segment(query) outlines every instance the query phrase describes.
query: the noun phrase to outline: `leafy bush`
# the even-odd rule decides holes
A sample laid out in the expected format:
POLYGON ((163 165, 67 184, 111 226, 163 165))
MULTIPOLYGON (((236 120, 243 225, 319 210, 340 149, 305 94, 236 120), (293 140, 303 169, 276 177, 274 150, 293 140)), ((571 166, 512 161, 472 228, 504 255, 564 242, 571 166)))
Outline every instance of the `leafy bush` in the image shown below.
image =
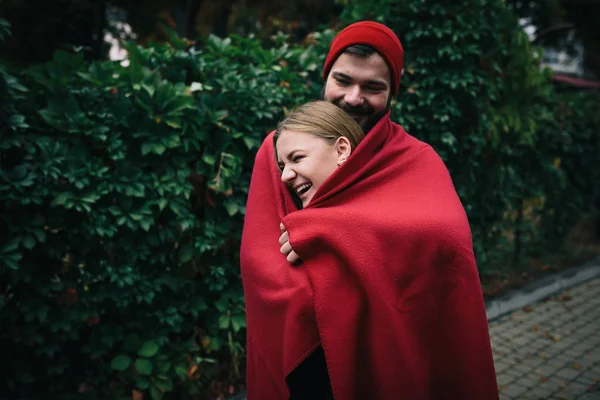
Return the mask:
POLYGON ((596 235, 600 237, 600 171, 597 167, 600 153, 600 142, 598 132, 600 132, 600 115, 597 111, 600 103, 600 94, 596 92, 587 92, 566 91, 555 92, 548 102, 545 112, 538 116, 540 136, 536 144, 536 153, 546 158, 545 171, 540 171, 537 180, 546 183, 543 200, 536 211, 541 217, 541 222, 538 226, 537 233, 545 251, 558 248, 583 211, 596 220, 596 235), (550 184, 544 179, 548 174, 555 173, 559 177, 550 184))
POLYGON ((356 0, 348 3, 343 16, 347 23, 363 19, 374 19, 386 24, 399 35, 406 54, 401 90, 397 97, 392 116, 413 135, 431 144, 446 162, 470 220, 478 263, 482 275, 493 274, 507 265, 514 267, 542 246, 556 248, 576 217, 572 211, 589 209, 592 201, 587 193, 594 182, 594 176, 581 172, 595 169, 593 158, 600 150, 596 138, 600 125, 589 109, 598 105, 597 98, 580 96, 580 101, 587 99, 589 105, 577 111, 571 109, 576 104, 556 93, 551 83, 550 70, 540 70, 541 51, 530 47, 528 37, 518 25, 517 19, 500 0, 470 0, 458 3, 382 0, 370 1, 356 0), (569 174, 555 166, 557 157, 580 160, 569 174), (532 217, 524 216, 528 204, 535 204, 532 217), (586 157, 580 157, 585 142, 586 148, 586 157), (566 202, 569 208, 559 207, 566 202), (545 217, 543 225, 538 219, 545 217))
POLYGON ((133 389, 157 399, 170 392, 180 399, 207 392, 206 383, 214 379, 243 380, 244 304, 239 275, 238 250, 253 157, 264 136, 273 128, 285 109, 316 95, 317 68, 324 53, 313 46, 288 46, 284 37, 277 37, 268 49, 252 38, 233 37, 223 40, 211 37, 196 47, 173 36, 171 44, 142 47, 129 45, 130 63, 126 68, 115 62, 84 63, 81 54, 56 53, 52 63, 28 70, 22 77, 31 93, 19 99, 21 88, 11 76, 1 75, 11 89, 2 112, 9 114, 10 125, 2 127, 0 187, 2 214, 0 225, 1 338, 0 351, 4 359, 2 393, 10 397, 43 398, 50 392, 60 397, 110 398, 131 395, 133 389))

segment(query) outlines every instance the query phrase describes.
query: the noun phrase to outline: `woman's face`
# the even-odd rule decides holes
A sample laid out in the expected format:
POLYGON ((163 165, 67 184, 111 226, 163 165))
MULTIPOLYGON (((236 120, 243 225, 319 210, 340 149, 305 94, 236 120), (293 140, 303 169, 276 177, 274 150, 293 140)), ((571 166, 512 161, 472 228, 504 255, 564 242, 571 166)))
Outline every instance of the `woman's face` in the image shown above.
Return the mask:
POLYGON ((306 133, 284 130, 279 137, 276 144, 277 161, 282 172, 281 179, 287 185, 298 195, 302 202, 303 207, 307 206, 317 190, 338 167, 338 162, 348 157, 351 151, 349 141, 344 137, 339 138, 334 145, 328 144, 325 139, 306 133))

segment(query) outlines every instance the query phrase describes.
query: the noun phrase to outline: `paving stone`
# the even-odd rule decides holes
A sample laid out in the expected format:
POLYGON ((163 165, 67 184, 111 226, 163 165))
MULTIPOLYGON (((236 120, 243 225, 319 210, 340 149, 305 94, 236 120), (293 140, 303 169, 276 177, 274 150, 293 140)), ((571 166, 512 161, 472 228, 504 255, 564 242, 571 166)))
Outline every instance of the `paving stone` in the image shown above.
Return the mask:
POLYGON ((524 336, 520 336, 514 340, 514 344, 518 346, 527 346, 532 340, 531 338, 524 336))
POLYGON ((539 386, 540 384, 540 377, 534 374, 525 374, 524 376, 520 378, 515 381, 515 384, 522 386, 528 389, 531 389, 539 386))
POLYGON ((547 362, 542 357, 538 355, 539 356, 525 358, 522 363, 522 365, 523 365, 533 370, 534 370, 538 367, 545 364, 547 362))
POLYGON ((526 308, 529 312, 519 311, 490 323, 490 332, 501 399, 551 399, 600 400, 600 392, 595 392, 600 378, 600 277, 589 282, 571 289, 548 300, 532 304, 526 308))
POLYGON ((600 369, 600 367, 597 362, 588 358, 582 357, 577 360, 576 364, 578 364, 582 370, 590 370, 595 368, 595 367, 600 369))
POLYGON ((574 380, 575 379, 581 375, 583 373, 579 370, 578 370, 571 368, 565 368, 561 370, 556 374, 557 377, 566 379, 570 381, 574 380))
POLYGON ((534 369, 535 374, 539 376, 543 376, 548 377, 554 375, 557 371, 557 367, 554 365, 548 362, 547 362, 543 364, 534 369))
POLYGON ((497 374, 497 384, 500 386, 507 386, 519 378, 515 376, 514 375, 507 372, 504 372, 502 373, 497 374))
POLYGON ((510 347, 506 346, 503 344, 498 344, 494 345, 492 341, 492 346, 494 351, 499 354, 504 355, 504 356, 512 354, 514 351, 510 347))
POLYGON ((517 384, 512 383, 514 384, 511 384, 502 391, 502 394, 510 396, 514 398, 523 394, 528 390, 527 388, 517 384))
POLYGON ((600 400, 600 393, 586 393, 586 394, 582 396, 577 400, 600 400))
POLYGON ((580 377, 579 380, 585 383, 591 384, 595 384, 599 382, 600 382, 600 371, 596 368, 595 368, 583 372, 580 377))
POLYGON ((577 382, 569 382, 565 387, 564 389, 557 393, 563 393, 567 396, 574 397, 580 396, 586 393, 588 386, 581 384, 583 383, 577 382))
POLYGON ((596 348, 590 351, 585 354, 585 358, 590 358, 588 359, 594 360, 600 362, 600 348, 596 348))
POLYGON ((522 376, 526 374, 531 374, 534 372, 534 368, 531 367, 525 364, 522 364, 518 365, 514 365, 511 370, 516 373, 520 376, 522 376))
POLYGON ((511 364, 499 362, 495 362, 495 369, 497 376, 504 372, 505 372, 511 368, 511 364))
POLYGON ((536 387, 531 389, 526 392, 523 396, 527 396, 528 398, 532 398, 537 400, 542 399, 548 399, 552 398, 551 395, 557 391, 556 388, 555 388, 548 386, 538 386, 536 387))

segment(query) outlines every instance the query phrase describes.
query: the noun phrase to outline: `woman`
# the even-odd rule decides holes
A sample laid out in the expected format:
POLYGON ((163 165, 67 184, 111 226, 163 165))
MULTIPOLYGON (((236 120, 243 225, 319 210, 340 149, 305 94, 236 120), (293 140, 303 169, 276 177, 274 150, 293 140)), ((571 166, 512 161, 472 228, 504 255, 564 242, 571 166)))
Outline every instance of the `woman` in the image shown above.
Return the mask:
POLYGON ((444 163, 430 146, 409 135, 386 114, 364 137, 345 113, 326 103, 313 103, 301 107, 282 122, 257 153, 246 210, 240 257, 247 315, 247 390, 249 400, 298 398, 348 400, 371 399, 456 400, 496 400, 498 396, 486 316, 467 218, 444 163), (291 265, 275 243, 284 231, 302 263, 291 265))
POLYGON ((279 123, 273 138, 277 163, 282 172, 281 179, 289 188, 291 193, 300 200, 302 207, 306 207, 321 186, 333 172, 347 160, 351 153, 364 137, 364 133, 358 124, 345 112, 338 107, 326 101, 316 101, 301 106, 294 110, 289 116, 279 123))
MULTIPOLYGON (((305 104, 296 109, 278 125, 273 139, 276 152, 276 160, 281 173, 281 179, 297 202, 299 208, 308 206, 311 200, 318 192, 323 183, 345 162, 364 137, 362 129, 348 114, 338 107, 326 101, 318 101, 305 104)), ((286 380, 290 393, 290 400, 309 399, 316 400, 333 398, 323 351, 320 346, 287 376, 286 380)), ((287 242, 287 231, 283 235, 283 244, 287 242)))

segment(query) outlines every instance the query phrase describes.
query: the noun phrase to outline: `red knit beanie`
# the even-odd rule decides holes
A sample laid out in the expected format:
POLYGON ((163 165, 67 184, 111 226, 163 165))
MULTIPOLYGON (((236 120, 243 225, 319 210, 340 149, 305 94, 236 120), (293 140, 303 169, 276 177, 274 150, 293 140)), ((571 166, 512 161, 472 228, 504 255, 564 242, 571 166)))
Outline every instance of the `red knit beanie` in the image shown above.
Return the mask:
POLYGON ((371 21, 361 21, 348 26, 339 33, 334 39, 331 44, 329 52, 326 58, 322 75, 325 82, 333 64, 346 48, 353 45, 367 45, 375 49, 384 59, 387 63, 390 69, 391 85, 391 95, 395 96, 398 91, 404 59, 404 50, 398 38, 391 29, 379 23, 371 21))

